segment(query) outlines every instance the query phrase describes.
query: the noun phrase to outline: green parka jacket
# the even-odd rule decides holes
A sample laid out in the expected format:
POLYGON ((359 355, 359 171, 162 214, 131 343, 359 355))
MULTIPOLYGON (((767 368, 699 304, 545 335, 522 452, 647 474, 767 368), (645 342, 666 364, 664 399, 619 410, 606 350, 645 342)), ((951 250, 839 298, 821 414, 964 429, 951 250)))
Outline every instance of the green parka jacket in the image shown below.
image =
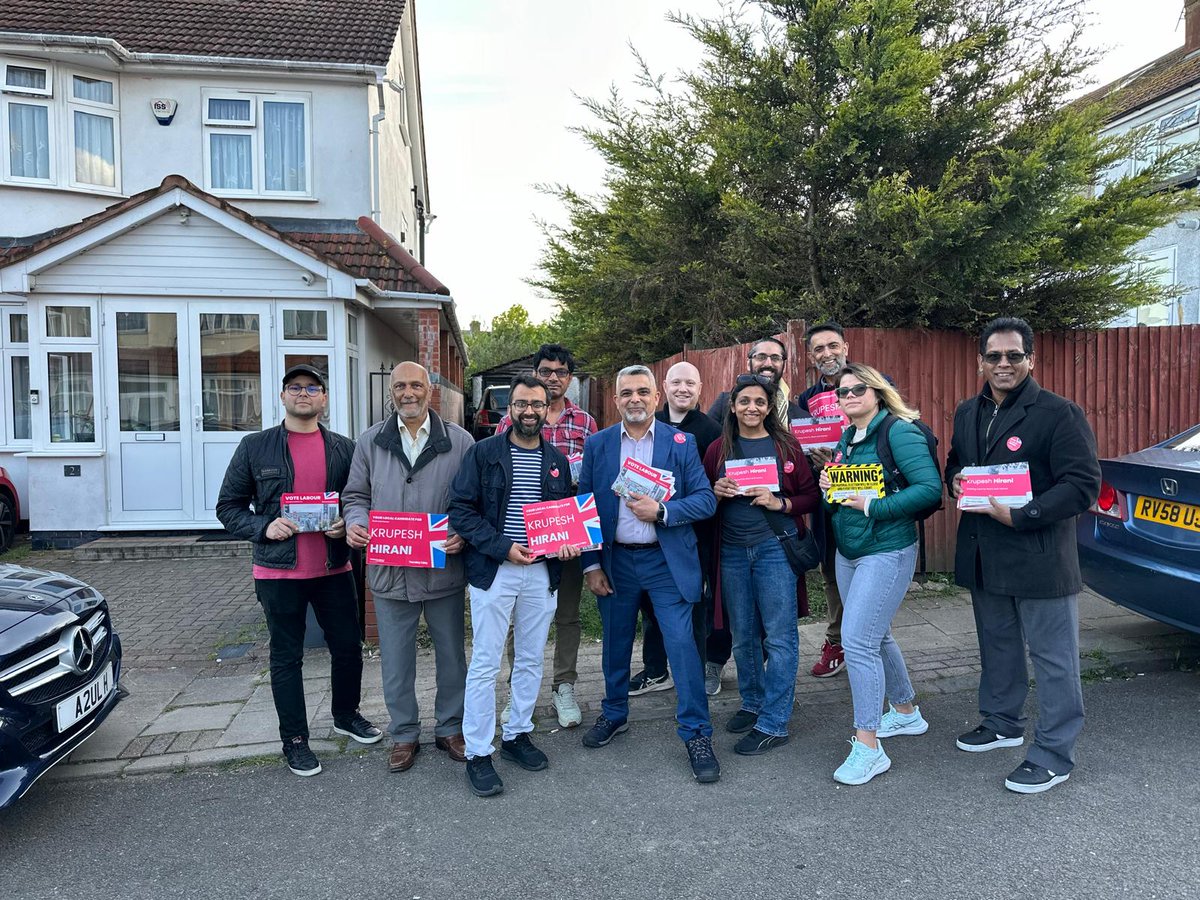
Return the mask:
MULTIPOLYGON (((867 555, 904 549, 918 540, 914 514, 941 497, 942 485, 938 470, 931 457, 926 439, 916 426, 899 419, 889 432, 892 456, 909 486, 871 501, 867 515, 856 509, 823 501, 833 512, 833 524, 838 550, 846 559, 855 559, 867 555)), ((861 465, 879 463, 875 436, 887 411, 881 410, 868 425, 865 438, 861 442, 851 443, 857 428, 852 425, 846 429, 834 453, 833 459, 844 464, 861 465)))

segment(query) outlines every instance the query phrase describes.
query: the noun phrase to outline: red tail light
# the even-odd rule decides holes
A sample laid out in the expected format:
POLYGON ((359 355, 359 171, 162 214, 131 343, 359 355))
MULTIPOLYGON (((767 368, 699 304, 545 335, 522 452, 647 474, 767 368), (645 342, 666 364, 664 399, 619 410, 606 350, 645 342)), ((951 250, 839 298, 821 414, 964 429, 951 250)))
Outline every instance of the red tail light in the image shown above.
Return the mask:
POLYGON ((1119 493, 1113 486, 1103 480, 1097 501, 1092 508, 1093 513, 1119 519, 1123 518, 1119 493))

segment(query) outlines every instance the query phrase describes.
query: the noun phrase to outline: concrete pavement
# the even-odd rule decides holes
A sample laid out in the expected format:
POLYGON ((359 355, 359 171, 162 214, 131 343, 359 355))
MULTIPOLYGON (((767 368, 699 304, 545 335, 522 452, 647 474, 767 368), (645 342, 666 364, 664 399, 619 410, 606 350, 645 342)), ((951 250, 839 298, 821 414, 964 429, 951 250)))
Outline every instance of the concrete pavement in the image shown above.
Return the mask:
MULTIPOLYGON (((46 777, 61 779, 188 769, 261 756, 279 756, 280 746, 270 693, 265 626, 253 592, 248 560, 237 558, 93 561, 62 551, 31 554, 23 563, 67 573, 91 583, 106 595, 126 650, 123 686, 129 693, 98 733, 46 777)), ((893 633, 903 649, 915 685, 922 696, 976 688, 979 660, 969 599, 960 589, 935 581, 912 589, 896 618, 893 633)), ((1081 599, 1081 652, 1089 678, 1104 678, 1119 670, 1136 673, 1196 665, 1200 658, 1200 638, 1138 616, 1088 592, 1081 599)), ((325 758, 361 747, 332 732, 327 652, 317 648, 306 653, 305 681, 313 749, 325 758)), ((806 674, 823 641, 824 624, 816 622, 800 625, 802 670, 797 683, 797 707, 841 701, 849 722, 850 696, 845 675, 819 680, 806 674)), ((581 647, 577 693, 586 723, 598 713, 603 691, 599 641, 581 647)), ((362 712, 382 728, 387 726, 377 654, 367 653, 362 712)), ((631 720, 668 719, 674 715, 674 690, 631 699, 631 720)), ((723 721, 739 707, 733 663, 725 671, 723 691, 710 702, 715 721, 723 721)), ((425 649, 418 662, 418 696, 423 712, 432 713, 434 687, 432 650, 425 649)), ((541 694, 536 723, 542 732, 557 729, 547 683, 541 694)), ((425 740, 431 742, 432 720, 425 721, 425 740)), ((373 749, 384 756, 387 739, 373 749)))

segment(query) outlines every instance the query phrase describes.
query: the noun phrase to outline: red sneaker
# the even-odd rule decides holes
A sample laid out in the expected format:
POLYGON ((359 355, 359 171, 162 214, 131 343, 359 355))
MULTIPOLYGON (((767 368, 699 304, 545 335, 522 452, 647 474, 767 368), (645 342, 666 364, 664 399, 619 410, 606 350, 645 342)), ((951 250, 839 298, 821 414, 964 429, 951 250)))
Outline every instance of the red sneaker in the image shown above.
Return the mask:
POLYGON ((820 660, 811 668, 811 674, 815 677, 821 678, 834 676, 841 672, 845 666, 843 647, 839 644, 833 644, 827 641, 823 644, 820 660))

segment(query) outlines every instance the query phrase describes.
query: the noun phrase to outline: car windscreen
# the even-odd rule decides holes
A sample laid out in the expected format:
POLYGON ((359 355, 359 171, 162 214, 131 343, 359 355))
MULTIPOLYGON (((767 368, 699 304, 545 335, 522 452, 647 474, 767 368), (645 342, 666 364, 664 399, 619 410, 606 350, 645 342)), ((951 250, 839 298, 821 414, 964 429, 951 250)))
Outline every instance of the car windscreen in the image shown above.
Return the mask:
POLYGON ((1164 448, 1192 452, 1200 452, 1200 426, 1189 431, 1177 436, 1164 444, 1164 448))
POLYGON ((506 387, 493 390, 490 396, 488 404, 491 409, 495 410, 506 409, 509 404, 509 388, 506 387))

